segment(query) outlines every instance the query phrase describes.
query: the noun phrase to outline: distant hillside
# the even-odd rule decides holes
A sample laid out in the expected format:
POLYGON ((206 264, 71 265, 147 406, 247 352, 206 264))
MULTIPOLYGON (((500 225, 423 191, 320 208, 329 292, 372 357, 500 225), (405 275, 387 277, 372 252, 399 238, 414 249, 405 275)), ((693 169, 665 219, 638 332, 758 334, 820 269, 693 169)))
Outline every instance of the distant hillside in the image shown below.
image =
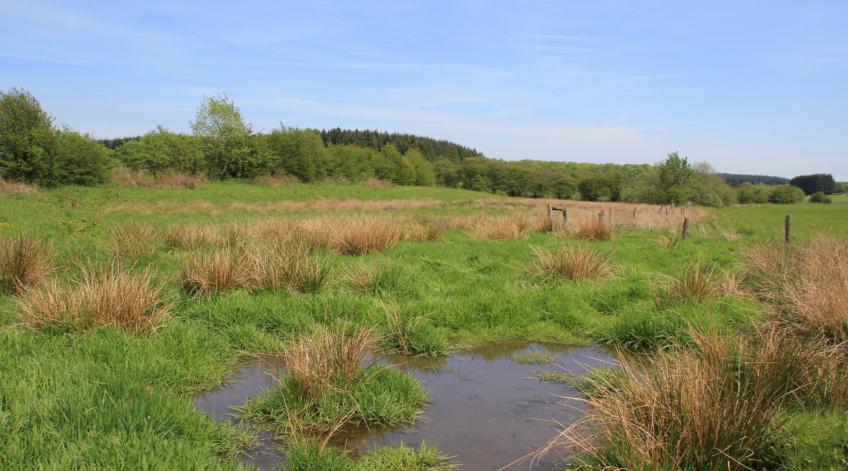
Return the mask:
POLYGON ((476 149, 470 148, 448 141, 408 134, 392 133, 368 130, 345 130, 338 128, 320 131, 322 139, 326 145, 355 145, 380 151, 386 145, 393 145, 402 153, 406 153, 410 149, 418 149, 428 161, 447 160, 458 163, 470 157, 483 156, 476 149))
POLYGON ((779 185, 788 183, 789 179, 781 177, 761 175, 733 174, 725 173, 718 173, 728 184, 735 187, 747 182, 753 184, 762 183, 768 185, 779 185))

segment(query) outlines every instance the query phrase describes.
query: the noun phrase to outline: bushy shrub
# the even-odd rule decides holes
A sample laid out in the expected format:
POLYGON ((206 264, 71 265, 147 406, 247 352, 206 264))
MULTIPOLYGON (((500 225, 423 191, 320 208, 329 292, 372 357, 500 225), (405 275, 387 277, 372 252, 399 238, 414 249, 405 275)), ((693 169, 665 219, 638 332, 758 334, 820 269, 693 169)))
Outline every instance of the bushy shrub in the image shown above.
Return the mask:
POLYGON ((828 204, 832 203, 832 199, 823 192, 819 191, 810 195, 809 200, 811 203, 815 203, 828 204))
POLYGON ((739 186, 736 190, 737 201, 741 204, 764 204, 769 202, 769 187, 761 183, 754 185, 747 182, 739 186))
POLYGON ((53 126, 53 120, 41 107, 35 97, 25 90, 13 88, 6 92, 0 92, 0 178, 49 186, 65 184, 76 184, 89 185, 105 181, 110 158, 109 150, 86 135, 82 135, 68 129, 58 130, 53 126))
POLYGON ((155 177, 165 173, 181 173, 193 175, 204 172, 205 166, 202 143, 197 137, 173 133, 160 126, 157 130, 146 134, 140 138, 126 141, 115 150, 115 157, 127 167, 134 170, 143 170, 155 177))
POLYGON ((768 201, 774 204, 789 204, 802 202, 805 198, 805 194, 800 188, 790 185, 779 185, 771 188, 769 192, 768 201))

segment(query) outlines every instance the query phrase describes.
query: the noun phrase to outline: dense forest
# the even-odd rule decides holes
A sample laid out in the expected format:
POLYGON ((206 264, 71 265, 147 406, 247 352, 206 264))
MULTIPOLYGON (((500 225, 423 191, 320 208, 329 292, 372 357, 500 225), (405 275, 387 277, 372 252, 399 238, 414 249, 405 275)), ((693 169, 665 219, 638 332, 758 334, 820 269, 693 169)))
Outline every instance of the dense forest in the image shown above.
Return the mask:
MULTIPOLYGON (((49 186, 68 184, 92 185, 106 182, 116 170, 124 169, 157 178, 169 174, 184 174, 214 179, 252 179, 263 176, 282 177, 307 182, 330 179, 354 182, 377 179, 399 185, 439 185, 514 196, 675 204, 691 203, 708 206, 721 206, 734 203, 786 203, 804 200, 804 192, 779 177, 716 174, 708 164, 693 164, 676 152, 668 155, 662 163, 653 165, 575 163, 571 162, 507 161, 488 158, 476 150, 450 142, 412 135, 363 130, 314 130, 282 127, 269 133, 257 133, 245 122, 238 107, 225 95, 205 99, 197 110, 190 134, 175 133, 161 127, 141 136, 101 140, 54 125, 52 118, 29 92, 15 88, 0 94, 0 178, 49 186)), ((798 182, 806 182, 829 193, 837 189, 829 175, 800 176, 798 182)))

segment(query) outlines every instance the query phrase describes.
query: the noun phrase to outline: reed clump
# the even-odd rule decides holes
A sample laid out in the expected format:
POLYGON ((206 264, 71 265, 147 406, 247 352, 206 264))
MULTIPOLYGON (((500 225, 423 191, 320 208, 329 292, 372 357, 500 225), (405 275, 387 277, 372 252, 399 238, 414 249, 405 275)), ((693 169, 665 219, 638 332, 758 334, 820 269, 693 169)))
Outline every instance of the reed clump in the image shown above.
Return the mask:
POLYGON ((724 280, 716 264, 712 263, 705 263, 699 260, 695 260, 686 264, 677 275, 669 275, 661 274, 655 275, 651 288, 655 303, 659 308, 666 308, 675 305, 702 301, 709 298, 720 297, 725 293, 724 280))
POLYGON ((585 452, 591 469, 696 469, 709 470, 746 469, 769 469, 775 465, 774 445, 779 433, 782 412, 785 408, 802 407, 811 403, 817 406, 844 407, 847 389, 840 377, 846 373, 845 365, 831 346, 803 341, 784 329, 766 326, 749 342, 713 332, 693 332, 694 349, 677 348, 650 358, 639 364, 625 360, 622 367, 624 372, 613 381, 602 375, 593 377, 592 394, 588 395, 589 412, 582 421, 566 428, 542 452, 563 446, 585 452))
POLYGON ((50 244, 32 236, 26 235, 20 235, 13 238, 3 238, 0 242, 0 293, 20 294, 28 288, 36 285, 47 277, 51 270, 47 260, 51 248, 50 244))
POLYGON ((611 239, 614 233, 614 229, 612 225, 603 221, 596 219, 590 219, 578 223, 576 230, 576 236, 582 239, 589 240, 607 240, 611 239))
POLYGON ((162 284, 156 282, 149 272, 135 273, 113 264, 105 267, 84 268, 78 280, 67 282, 51 279, 32 289, 27 290, 19 302, 23 323, 38 331, 53 330, 76 331, 98 326, 115 326, 141 332, 153 332, 161 321, 170 312, 170 306, 165 297, 162 284))
POLYGON ((544 280, 551 280, 562 278, 572 280, 585 279, 594 280, 611 278, 615 272, 615 266, 610 255, 603 254, 593 249, 579 246, 568 246, 551 250, 534 249, 536 260, 529 265, 528 270, 531 276, 544 280))
POLYGON ((388 218, 372 216, 358 216, 345 218, 335 221, 333 226, 325 226, 324 230, 329 235, 329 248, 338 253, 350 255, 361 255, 374 252, 381 252, 394 246, 402 238, 402 229, 398 223, 388 218))
POLYGON ((294 243, 286 244, 278 244, 241 245, 237 247, 225 247, 209 253, 195 254, 183 264, 181 277, 184 290, 192 294, 209 295, 243 289, 251 292, 284 290, 303 293, 319 291, 329 278, 330 264, 326 257, 311 255, 305 247, 294 243))
POLYGON ((834 343, 840 344, 848 341, 848 242, 831 238, 817 238, 801 246, 787 246, 783 244, 773 244, 754 247, 744 252, 744 267, 742 284, 750 290, 754 296, 771 305, 775 319, 787 327, 807 337, 823 337, 834 343))
POLYGON ((126 257, 132 260, 137 260, 141 258, 153 256, 157 251, 161 242, 158 231, 151 225, 135 223, 131 223, 114 228, 110 232, 110 242, 111 250, 115 255, 126 257))
POLYGON ((348 324, 340 324, 335 326, 318 326, 311 332, 288 345, 283 351, 283 358, 291 376, 301 390, 313 398, 320 398, 326 391, 336 388, 346 389, 350 386, 356 376, 373 356, 373 350, 377 337, 371 328, 356 328, 348 324))

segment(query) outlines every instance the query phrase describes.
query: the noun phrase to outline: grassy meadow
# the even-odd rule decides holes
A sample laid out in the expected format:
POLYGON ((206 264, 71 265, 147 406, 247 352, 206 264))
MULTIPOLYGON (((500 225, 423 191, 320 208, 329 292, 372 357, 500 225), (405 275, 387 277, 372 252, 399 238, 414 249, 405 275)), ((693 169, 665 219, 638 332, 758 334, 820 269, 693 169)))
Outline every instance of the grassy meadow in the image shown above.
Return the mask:
MULTIPOLYGON (((714 209, 520 199, 446 188, 281 183, 263 184, 234 181, 200 184, 195 187, 127 188, 116 185, 47 189, 4 187, 0 199, 0 234, 3 238, 0 314, 0 469, 243 469, 234 456, 254 440, 250 434, 213 420, 194 408, 192 395, 225 382, 235 366, 260 355, 280 355, 297 368, 276 393, 247 406, 244 415, 276 423, 278 434, 291 436, 291 469, 451 469, 453 465, 435 449, 385 449, 355 460, 318 447, 309 437, 334 431, 335 424, 393 424, 413 421, 428 396, 411 378, 390 370, 363 370, 357 365, 371 350, 437 357, 480 342, 514 339, 572 344, 603 344, 632 353, 638 359, 624 370, 632 376, 606 375, 591 387, 602 431, 590 444, 570 430, 549 446, 576 446, 584 455, 574 466, 592 468, 650 463, 654 469, 767 469, 842 469, 848 465, 848 418, 836 379, 844 371, 844 344, 812 371, 793 370, 790 377, 810 379, 792 391, 777 391, 761 377, 790 373, 744 367, 756 380, 691 412, 717 405, 755 409, 766 402, 774 405, 759 416, 757 440, 743 445, 710 442, 706 454, 642 454, 642 449, 703 449, 702 432, 671 433, 681 424, 670 419, 664 431, 638 442, 622 424, 638 425, 640 418, 623 419, 613 413, 650 402, 659 411, 670 397, 650 397, 637 383, 645 364, 666 376, 647 378, 659 389, 687 383, 693 370, 715 371, 718 378, 742 377, 738 365, 782 364, 763 356, 794 358, 797 366, 813 360, 792 349, 801 340, 824 350, 845 341, 846 319, 810 321, 815 315, 766 290, 781 283, 752 268, 752 253, 782 246, 784 216, 791 213, 797 249, 812 251, 796 259, 831 263, 844 270, 815 279, 845 291, 845 241, 848 237, 848 204, 753 205, 714 209), (549 227, 546 209, 549 202, 569 208, 569 225, 549 227), (730 456, 753 456, 752 462, 718 466, 717 449, 730 456), (680 240, 682 218, 690 218, 689 239, 680 240), (328 346, 320 357, 299 341, 328 346), (793 334, 767 332, 775 321, 793 334), (343 413, 351 402, 364 405, 354 415, 343 413), (732 399, 753 398, 746 406, 732 399)), ((824 296, 831 303, 820 308, 844 312, 843 299, 824 296)), ((709 389, 692 386, 692 397, 709 389)))

